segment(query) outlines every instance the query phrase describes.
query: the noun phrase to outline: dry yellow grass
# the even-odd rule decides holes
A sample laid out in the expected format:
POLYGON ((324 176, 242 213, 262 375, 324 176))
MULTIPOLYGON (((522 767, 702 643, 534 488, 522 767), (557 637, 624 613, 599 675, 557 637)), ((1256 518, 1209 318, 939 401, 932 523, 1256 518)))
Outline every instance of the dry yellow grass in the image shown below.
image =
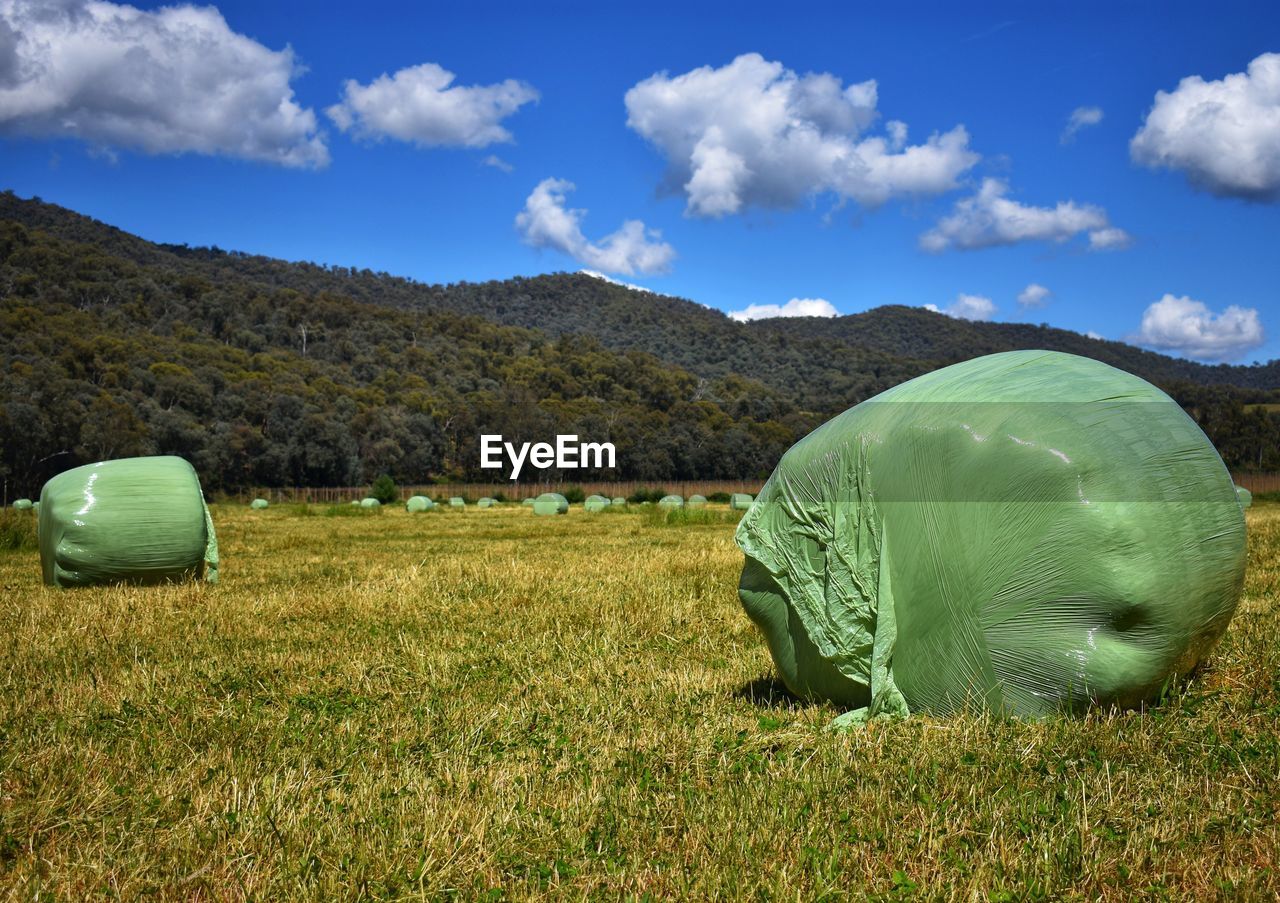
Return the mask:
POLYGON ((304 517, 298 509, 215 508, 224 557, 223 584, 63 591, 42 588, 34 551, 0 551, 0 618, 4 646, 0 754, 0 887, 15 897, 155 896, 162 899, 527 898, 996 899, 1273 898, 1277 891, 1280 688, 1280 506, 1260 506, 1249 514, 1251 560, 1245 597, 1226 639, 1198 679, 1153 711, 1040 722, 914 718, 843 736, 824 731, 836 711, 789 700, 774 683, 767 651, 735 600, 740 559, 729 522, 665 526, 637 513, 536 518, 526 509, 304 517))

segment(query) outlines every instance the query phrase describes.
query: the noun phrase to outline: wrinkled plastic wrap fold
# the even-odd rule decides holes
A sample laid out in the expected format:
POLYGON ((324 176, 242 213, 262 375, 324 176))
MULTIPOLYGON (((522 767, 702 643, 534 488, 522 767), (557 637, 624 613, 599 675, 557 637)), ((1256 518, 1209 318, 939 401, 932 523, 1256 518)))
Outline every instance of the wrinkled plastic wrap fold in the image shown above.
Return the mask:
POLYGON ((1095 361, 1066 354, 1031 351, 993 355, 951 366, 898 386, 831 419, 788 451, 737 528, 737 541, 746 556, 739 594, 750 617, 761 627, 783 680, 797 696, 827 699, 859 711, 855 718, 915 711, 945 714, 971 708, 1026 717, 1099 704, 1135 705, 1156 696, 1171 676, 1187 673, 1222 636, 1240 595, 1245 559, 1243 515, 1230 476, 1208 439, 1175 403, 1148 382, 1095 361))
POLYGON ((73 469, 51 478, 42 489, 39 530, 42 569, 45 584, 67 587, 115 583, 146 584, 194 579, 217 583, 219 562, 216 535, 195 470, 183 458, 159 456, 106 461, 73 469))

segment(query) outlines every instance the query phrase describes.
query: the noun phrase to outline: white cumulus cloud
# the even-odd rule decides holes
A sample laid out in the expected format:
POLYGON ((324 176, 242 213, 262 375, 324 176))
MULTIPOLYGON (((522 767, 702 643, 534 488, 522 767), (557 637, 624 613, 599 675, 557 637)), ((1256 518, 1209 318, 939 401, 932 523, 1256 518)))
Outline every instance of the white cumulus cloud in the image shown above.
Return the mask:
POLYGON ((1238 197, 1253 200, 1280 200, 1280 53, 1264 53, 1253 60, 1245 73, 1232 73, 1220 80, 1207 81, 1196 75, 1183 78, 1173 92, 1158 91, 1145 121, 1130 143, 1131 158, 1142 165, 1181 170, 1193 185, 1217 195, 1238 197))
POLYGON ((1149 306, 1144 312, 1139 330, 1132 338, 1136 343, 1159 350, 1176 352, 1192 358, 1210 361, 1227 361, 1237 359, 1247 352, 1262 345, 1266 339, 1258 310, 1231 305, 1215 315, 1204 303, 1185 296, 1167 294, 1149 306))
POLYGON ((945 308, 941 308, 934 304, 927 304, 923 306, 928 310, 955 318, 973 321, 985 321, 993 319, 997 312, 997 307, 991 299, 986 297, 961 293, 952 304, 945 308))
POLYGON ((657 147, 668 160, 667 186, 685 192, 687 216, 717 217, 737 213, 750 206, 785 208, 824 192, 871 207, 903 194, 932 195, 955 188, 957 178, 980 159, 968 146, 968 132, 961 125, 913 146, 907 143, 907 125, 898 121, 886 122, 883 134, 866 134, 877 118, 878 84, 873 80, 847 85, 828 73, 800 75, 755 53, 748 53, 719 68, 704 66, 676 76, 661 72, 631 87, 625 97, 629 127, 657 147))
POLYGON ((454 84, 455 74, 434 63, 425 63, 380 76, 365 86, 352 79, 345 82, 341 102, 328 108, 326 113, 340 129, 370 139, 389 137, 427 147, 447 146, 480 147, 513 141, 512 134, 500 123, 525 104, 538 100, 539 94, 531 85, 512 79, 490 85, 463 86, 454 84))
POLYGON ((581 222, 587 211, 565 207, 565 195, 576 187, 566 180, 548 178, 539 183, 526 200, 525 207, 516 217, 515 223, 523 238, 530 246, 553 249, 565 253, 586 266, 609 273, 636 274, 662 273, 668 271, 676 255, 674 248, 661 240, 660 231, 647 229, 640 220, 628 220, 616 231, 595 243, 587 239, 581 229, 581 222))
POLYGON ((839 311, 828 301, 824 299, 794 298, 783 304, 753 304, 742 310, 729 312, 730 318, 740 322, 762 319, 782 317, 839 317, 839 311))
POLYGON ((1070 115, 1067 123, 1060 137, 1060 142, 1064 144, 1072 142, 1079 131, 1084 128, 1099 124, 1104 117, 1102 109, 1095 106, 1083 106, 1075 109, 1070 115))
POLYGON ((1046 305, 1052 292, 1044 286, 1036 283, 1030 283, 1017 295, 1017 302, 1022 309, 1040 308, 1046 305))
POLYGON ((1091 249, 1100 250, 1124 247, 1130 240, 1128 233, 1110 224, 1105 210, 1095 205, 1060 202, 1052 208, 1024 205, 1005 196, 1008 192, 1008 183, 996 178, 986 178, 975 195, 957 201, 952 213, 940 219, 934 228, 921 235, 920 244, 923 249, 936 253, 949 249, 970 250, 1037 240, 1063 242, 1081 233, 1088 234, 1091 249))
POLYGON ((36 137, 69 136, 84 140, 110 158, 113 148, 129 148, 152 154, 194 153, 230 156, 294 167, 324 167, 330 159, 313 111, 297 104, 290 82, 299 71, 291 48, 275 51, 231 30, 216 8, 184 5, 145 11, 127 5, 79 0, 56 3, 4 0, 0 4, 0 132, 36 137))

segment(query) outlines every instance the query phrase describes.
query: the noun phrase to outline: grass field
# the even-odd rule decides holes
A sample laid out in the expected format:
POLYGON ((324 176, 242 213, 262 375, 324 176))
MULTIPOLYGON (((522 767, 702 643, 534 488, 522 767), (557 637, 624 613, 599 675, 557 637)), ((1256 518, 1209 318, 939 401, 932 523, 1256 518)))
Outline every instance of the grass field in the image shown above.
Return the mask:
POLYGON ((1250 567, 1244 599, 1229 632, 1202 675, 1152 711, 1026 723, 971 717, 947 721, 916 717, 841 736, 824 730, 836 710, 791 701, 774 681, 765 645, 739 608, 735 591, 740 562, 728 514, 668 526, 640 513, 534 518, 527 509, 324 516, 324 508, 215 508, 223 557, 222 584, 59 591, 42 588, 34 550, 0 550, 0 642, 4 642, 0 729, 0 890, 15 898, 305 899, 706 898, 793 899, 1273 899, 1280 889, 1280 642, 1280 504, 1249 512, 1250 567))

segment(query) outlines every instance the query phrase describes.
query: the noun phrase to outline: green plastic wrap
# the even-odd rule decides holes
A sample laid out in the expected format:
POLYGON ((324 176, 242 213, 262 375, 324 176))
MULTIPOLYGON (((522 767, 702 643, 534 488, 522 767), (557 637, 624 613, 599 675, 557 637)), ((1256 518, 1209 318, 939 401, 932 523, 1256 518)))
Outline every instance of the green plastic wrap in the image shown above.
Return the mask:
POLYGON ((449 500, 450 507, 461 508, 465 507, 466 504, 464 499, 460 497, 451 497, 449 500))
POLYGON ((1252 494, 1247 488, 1237 485, 1235 488, 1236 495, 1242 509, 1248 509, 1252 504, 1252 494))
POLYGON ((367 509, 377 509, 381 507, 381 503, 377 498, 367 497, 359 501, 360 507, 367 509))
POLYGON ((524 506, 530 507, 534 505, 537 499, 529 497, 522 500, 521 504, 524 506))
POLYGON ((413 496, 407 500, 405 507, 407 512, 414 513, 418 513, 427 511, 434 507, 434 503, 428 498, 424 496, 413 496))
POLYGON ((360 500, 352 500, 349 504, 352 506, 360 506, 361 503, 360 500))
POLYGON ((584 507, 587 512, 599 512, 610 506, 610 500, 600 495, 593 495, 586 498, 584 502, 584 507))
POLYGON ((215 532, 196 473, 189 463, 179 457, 161 456, 106 461, 69 470, 50 479, 42 488, 39 527, 39 540, 44 583, 64 587, 117 583, 151 584, 196 578, 215 584, 218 576, 218 550, 215 532))
POLYGON ((665 508, 682 508, 685 504, 684 499, 678 495, 668 495, 663 497, 659 500, 658 505, 665 508))
POLYGON ((749 509, 754 499, 752 495, 745 493, 734 493, 731 497, 730 505, 732 510, 745 510, 749 509))
POLYGON ((250 504, 251 509, 260 510, 267 509, 269 506, 269 500, 262 498, 255 498, 250 504))
POLYGON ((487 508, 495 506, 497 504, 495 500, 489 497, 483 497, 477 501, 477 507, 482 508, 487 508))
POLYGON ((16 500, 15 500, 12 507, 16 510, 30 510, 33 508, 33 504, 32 500, 25 498, 21 498, 16 500))
POLYGON ((627 503, 626 499, 623 497, 613 497, 610 502, 611 506, 616 507, 626 507, 627 503))
POLYGON ((707 503, 707 498, 699 494, 695 494, 690 496, 686 502, 686 506, 693 508, 699 508, 704 507, 707 503))
POLYGON ((569 507, 567 500, 563 495, 556 493, 542 493, 535 501, 532 512, 537 515, 550 515, 567 514, 569 507))
POLYGON ((1227 469, 1202 431, 1170 398, 1136 377, 1084 357, 1029 350, 992 355, 942 369, 900 385, 828 421, 787 451, 735 534, 746 560, 740 583, 741 603, 764 633, 783 680, 794 693, 859 709, 841 719, 844 724, 878 714, 951 713, 970 708, 1026 717, 1106 703, 1130 707, 1155 698, 1171 676, 1185 674, 1205 656, 1227 627, 1241 592, 1245 561, 1244 517, 1227 469))

